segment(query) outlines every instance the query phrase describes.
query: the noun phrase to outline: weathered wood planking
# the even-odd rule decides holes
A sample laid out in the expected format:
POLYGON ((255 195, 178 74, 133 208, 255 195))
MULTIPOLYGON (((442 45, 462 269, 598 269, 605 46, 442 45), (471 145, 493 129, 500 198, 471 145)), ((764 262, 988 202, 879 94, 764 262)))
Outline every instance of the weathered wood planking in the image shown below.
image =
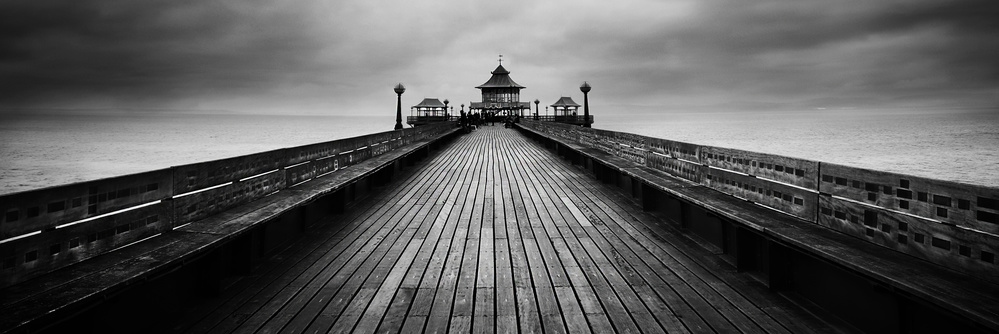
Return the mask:
POLYGON ((592 133, 594 143, 590 146, 611 154, 616 156, 620 156, 621 147, 617 141, 616 134, 611 131, 596 129, 592 129, 578 130, 581 132, 587 132, 592 133))
MULTIPOLYGON (((0 249, 0 263, 13 274, 9 278, 23 280, 43 272, 35 267, 47 266, 52 269, 79 261, 85 257, 58 257, 52 262, 45 252, 21 247, 37 243, 38 249, 47 249, 54 254, 67 254, 57 244, 67 245, 78 244, 77 237, 54 227, 125 209, 146 206, 128 212, 71 225, 71 230, 77 230, 88 224, 95 224, 93 228, 102 227, 99 222, 127 219, 137 212, 166 208, 167 214, 156 216, 157 229, 167 230, 249 202, 293 185, 385 153, 409 143, 437 136, 453 129, 450 124, 438 124, 415 130, 393 131, 203 163, 180 166, 156 171, 42 189, 2 196, 0 222, 1 240, 9 239, 0 249), (349 147, 349 154, 336 154, 343 151, 343 147, 349 147), (208 187, 218 188, 197 192, 208 187), (55 240, 62 235, 67 239, 55 240), (178 184, 183 186, 178 189, 173 188, 178 184)), ((142 233, 126 233, 139 238, 121 239, 118 234, 134 231, 125 226, 115 227, 114 237, 126 243, 143 238, 142 233)), ((89 253, 109 251, 121 243, 115 243, 107 247, 93 247, 89 253)))
POLYGON ((207 188, 276 170, 282 167, 285 160, 283 149, 242 156, 173 167, 174 175, 174 194, 181 194, 207 188))
POLYGON ((547 133, 560 135, 564 139, 569 139, 587 146, 593 147, 597 146, 600 139, 595 132, 581 129, 572 129, 562 124, 554 124, 536 123, 531 123, 536 125, 538 130, 547 133))
MULTIPOLYGON (((821 207, 819 217, 805 218, 809 221, 819 220, 825 226, 844 231, 849 237, 823 229, 814 230, 807 224, 799 228, 792 223, 786 228, 768 228, 768 230, 790 240, 806 240, 805 245, 817 244, 816 251, 821 254, 826 252, 837 261, 842 261, 841 255, 849 260, 842 262, 849 266, 856 266, 860 271, 871 270, 884 276, 888 285, 901 284, 902 290, 911 289, 910 283, 919 286, 913 290, 932 301, 939 297, 942 304, 950 304, 960 309, 958 313, 966 314, 983 323, 994 324, 995 313, 988 311, 980 312, 978 306, 989 306, 976 300, 973 294, 961 293, 955 296, 946 296, 938 288, 956 288, 940 281, 954 281, 949 277, 978 281, 974 276, 990 281, 997 281, 994 266, 995 234, 978 231, 965 227, 948 224, 835 196, 815 190, 792 187, 807 192, 812 199, 822 196, 824 200, 833 200, 878 212, 860 212, 861 217, 870 215, 868 222, 877 222, 880 215, 882 224, 873 223, 872 227, 863 226, 856 213, 848 214, 846 209, 834 210, 828 205, 821 207), (958 270, 953 271, 924 266, 915 258, 894 254, 884 254, 883 256, 912 265, 900 269, 906 273, 899 273, 897 266, 886 265, 895 269, 884 269, 878 262, 882 255, 876 246, 845 240, 857 238, 875 245, 897 248, 899 244, 912 247, 904 251, 958 270), (910 282, 902 277, 925 270, 947 277, 927 276, 910 282), (824 243, 827 238, 851 246, 847 249, 828 248, 824 243), (880 254, 875 257, 865 258, 863 262, 850 262, 859 259, 855 248, 867 254, 880 254), (894 223, 884 224, 885 221, 903 221, 894 223), (842 223, 848 221, 854 224, 842 223)), ((705 187, 679 187, 681 192, 696 199, 706 208, 734 208, 736 203, 726 199, 705 187), (718 205, 710 203, 720 201, 726 204, 718 205)), ((727 212, 729 218, 751 226, 753 221, 764 222, 776 218, 786 222, 790 219, 776 217, 764 210, 742 204, 739 210, 727 212)), ((594 160, 611 161, 601 149, 582 149, 562 139, 549 137, 565 147, 558 147, 558 151, 568 148, 594 160)), ((757 312, 752 309, 739 308, 766 332, 780 331, 777 325, 749 315, 757 312)), ((622 172, 641 177, 638 170, 617 166, 622 172)), ((996 202, 988 198, 979 198, 985 207, 994 206, 996 202)), ((975 214, 985 220, 991 217, 989 210, 983 210, 975 214)), ((787 330, 799 332, 808 326, 788 326, 787 330)), ((737 181, 732 192, 747 190, 737 181)), ((531 129, 534 124, 527 124, 527 130, 545 136, 543 132, 531 129)), ((795 322, 786 320, 789 314, 785 313, 778 317, 785 319, 781 325, 795 322)), ((741 323, 746 320, 736 315, 733 323, 741 323)), ((970 207, 970 202, 958 203, 958 207, 970 207)), ((723 169, 710 169, 709 172, 731 172, 723 169)), ((922 197, 937 200, 931 192, 922 197)), ((748 178, 752 177, 736 172, 730 173, 748 178)), ((830 178, 827 182, 848 182, 830 178)), ((938 203, 947 203, 948 198, 944 197, 938 203)), ((708 320, 713 325, 719 322, 708 320)), ((824 171, 820 162, 819 170, 824 171)), ((818 328, 831 328, 825 325, 818 328)), ((703 317, 708 313, 699 313, 703 317)))
POLYGON ((319 174, 317 167, 312 161, 307 161, 288 167, 284 168, 285 179, 288 186, 292 186, 312 179, 319 174))
POLYGON ((707 167, 700 163, 700 146, 692 144, 650 137, 646 137, 644 141, 645 143, 646 157, 645 164, 646 166, 666 173, 670 175, 691 181, 697 183, 703 182, 707 167))
POLYGON ((331 141, 327 142, 305 145, 296 147, 286 148, 284 155, 285 157, 284 166, 291 166, 303 162, 324 159, 335 156, 339 153, 345 150, 344 145, 341 141, 331 141))
MULTIPOLYGON (((610 131, 579 128, 567 125, 526 121, 525 126, 542 133, 555 133, 559 139, 573 138, 572 132, 579 133, 579 143, 619 157, 635 161, 618 147, 643 147, 646 152, 645 165, 674 176, 700 183, 718 191, 761 204, 803 219, 819 223, 868 241, 894 249, 893 241, 853 225, 833 225, 820 212, 842 216, 844 212, 831 212, 829 208, 819 209, 819 193, 842 197, 884 209, 877 212, 888 220, 910 220, 912 215, 964 228, 945 228, 935 225, 926 225, 934 228, 939 244, 943 245, 953 240, 966 240, 965 249, 955 248, 963 257, 919 256, 930 261, 958 269, 968 270, 979 275, 993 275, 994 252, 986 246, 999 231, 999 189, 870 170, 754 152, 674 142, 662 139, 646 138, 643 145, 632 143, 630 137, 610 131), (968 260, 976 250, 975 244, 985 248, 976 255, 983 259, 978 262, 968 260)), ((918 254, 911 246, 903 252, 918 254)))
POLYGON ((679 178, 685 179, 695 183, 703 183, 702 179, 706 172, 707 167, 698 163, 690 162, 663 155, 649 153, 645 164, 646 166, 679 178))
MULTIPOLYGON (((311 230, 307 239, 294 244, 321 253, 307 256, 285 251, 274 262, 288 272, 249 277, 246 281, 261 280, 264 284, 236 284, 244 291, 225 292, 224 304, 193 326, 177 326, 181 332, 359 332, 432 331, 565 332, 676 332, 780 330, 766 314, 794 306, 772 303, 777 294, 749 302, 736 296, 750 284, 745 280, 718 281, 709 271, 682 269, 702 265, 681 254, 700 251, 690 248, 667 255, 655 249, 676 238, 649 238, 636 229, 630 201, 599 190, 603 187, 581 170, 551 156, 510 129, 485 127, 463 137, 419 169, 396 181, 398 186, 381 188, 391 193, 360 202, 364 212, 333 220, 336 234, 326 236, 322 229, 311 230), (279 265, 292 258, 296 265, 279 265), (731 297, 718 295, 722 290, 731 292, 731 297)), ((658 227, 658 220, 643 223, 658 227)))
POLYGON ((348 165, 422 139, 438 135, 450 128, 447 123, 399 131, 393 131, 242 156, 201 163, 178 166, 172 168, 10 194, 0 196, 0 240, 123 209, 218 185, 304 162, 313 161, 313 167, 302 167, 290 172, 293 176, 288 179, 301 181, 339 169, 342 161, 348 165), (346 151, 352 151, 365 147, 340 159, 338 153, 346 151))
POLYGON ((819 162, 770 154, 709 146, 700 146, 701 161, 711 166, 734 171, 789 184, 808 189, 817 189, 819 162))
POLYGON ((828 163, 822 163, 822 181, 819 188, 821 192, 897 211, 993 234, 999 234, 999 189, 879 171, 851 167, 828 163))
POLYGON ((582 143, 586 145, 595 146, 598 139, 594 132, 582 130, 583 128, 575 126, 570 126, 565 124, 528 122, 537 127, 539 131, 552 135, 556 137, 576 142, 582 143))
POLYGON ((701 146, 699 145, 682 142, 650 137, 645 138, 647 150, 658 155, 667 156, 677 159, 681 159, 697 163, 701 163, 700 157, 700 153, 701 146))
POLYGON ((108 251, 148 237, 169 229, 171 209, 169 204, 162 202, 119 214, 98 218, 92 221, 44 231, 40 234, 29 238, 23 238, 0 244, 0 257, 4 262, 4 275, 0 275, 0 286, 7 286, 33 276, 99 255, 108 251))
POLYGON ((647 137, 621 132, 612 132, 613 137, 612 137, 617 146, 614 155, 639 164, 645 164, 647 159, 648 151, 646 147, 647 137))
POLYGON ((389 132, 356 137, 330 142, 285 149, 286 161, 285 173, 288 186, 295 185, 339 169, 391 151, 396 148, 401 147, 405 141, 400 133, 389 132))
POLYGON ((175 198, 169 202, 173 203, 174 216, 174 226, 178 226, 207 217, 234 207, 263 197, 279 190, 285 188, 285 173, 276 171, 243 181, 233 182, 224 186, 175 198))
POLYGON ((52 228, 56 226, 151 202, 169 197, 172 193, 172 172, 168 169, 154 171, 35 190, 4 195, 0 197, 0 241, 25 234, 52 228))
POLYGON ((855 237, 859 238, 948 267, 993 281, 999 281, 999 268, 996 264, 995 255, 999 249, 999 236, 939 222, 915 216, 900 214, 883 208, 849 201, 830 196, 822 195, 819 200, 820 210, 818 217, 819 224, 855 237))
POLYGON ((709 168, 706 176, 702 183, 716 190, 772 208, 785 213, 807 220, 814 220, 817 207, 817 193, 804 189, 732 172, 725 170, 709 168))

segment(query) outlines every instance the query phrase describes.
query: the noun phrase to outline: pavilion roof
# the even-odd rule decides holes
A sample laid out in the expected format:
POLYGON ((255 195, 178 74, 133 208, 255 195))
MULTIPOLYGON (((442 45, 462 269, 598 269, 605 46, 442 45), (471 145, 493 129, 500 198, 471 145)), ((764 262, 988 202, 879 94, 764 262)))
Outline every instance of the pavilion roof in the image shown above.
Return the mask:
POLYGON ((553 107, 580 107, 580 105, 574 102, 571 97, 561 97, 558 101, 551 105, 553 107))
POLYGON ((425 99, 418 104, 413 106, 412 108, 445 108, 445 105, 437 98, 423 98, 425 99))
POLYGON ((492 76, 487 82, 482 85, 475 87, 479 89, 486 88, 525 88, 527 87, 518 84, 512 80, 509 75, 511 73, 500 64, 495 70, 491 72, 492 76))

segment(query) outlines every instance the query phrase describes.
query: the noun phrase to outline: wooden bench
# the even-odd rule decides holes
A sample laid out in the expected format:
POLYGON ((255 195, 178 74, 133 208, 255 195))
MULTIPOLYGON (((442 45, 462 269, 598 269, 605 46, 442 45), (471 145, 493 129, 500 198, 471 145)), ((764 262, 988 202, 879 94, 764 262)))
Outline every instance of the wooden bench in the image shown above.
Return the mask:
POLYGON ((997 283, 934 264, 726 194, 613 155, 603 150, 555 137, 518 125, 519 129, 538 140, 544 141, 559 154, 591 171, 599 179, 618 186, 641 202, 647 211, 656 211, 702 244, 741 271, 749 272, 773 290, 788 294, 793 298, 815 304, 861 330, 870 331, 899 330, 915 332, 999 332, 999 287, 997 283))
POLYGON ((119 299, 120 310, 129 308, 128 301, 143 303, 143 311, 122 311, 121 321, 142 321, 142 319, 127 319, 129 314, 157 312, 177 304, 170 299, 217 292, 227 273, 246 273, 264 253, 286 244, 309 225, 334 212, 367 188, 369 182, 382 183, 402 166, 422 157, 433 146, 458 134, 456 128, 434 138, 416 142, 370 158, 321 177, 286 188, 268 196, 179 227, 155 237, 58 269, 30 280, 0 289, 0 332, 32 332, 43 330, 101 305, 110 299, 119 299), (182 273, 180 282, 152 283, 162 277, 182 273))

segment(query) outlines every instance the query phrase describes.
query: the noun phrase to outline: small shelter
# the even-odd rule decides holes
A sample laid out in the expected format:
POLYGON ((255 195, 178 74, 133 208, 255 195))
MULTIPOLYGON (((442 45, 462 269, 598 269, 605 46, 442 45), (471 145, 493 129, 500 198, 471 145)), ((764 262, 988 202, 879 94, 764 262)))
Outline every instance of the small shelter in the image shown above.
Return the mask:
POLYGON ((574 102, 571 97, 566 97, 562 96, 558 101, 551 105, 554 110, 554 114, 556 117, 563 116, 576 116, 578 112, 580 105, 574 102))
POLYGON ((415 126, 438 122, 446 121, 450 116, 447 108, 447 99, 445 102, 441 102, 438 98, 425 98, 420 103, 411 107, 411 114, 407 119, 407 124, 415 126))
MULTIPOLYGON (((579 104, 573 101, 571 97, 562 97, 551 106, 554 110, 554 116, 548 120, 562 123, 587 126, 587 116, 578 114, 579 104)), ((589 119, 592 120, 592 115, 589 119)))

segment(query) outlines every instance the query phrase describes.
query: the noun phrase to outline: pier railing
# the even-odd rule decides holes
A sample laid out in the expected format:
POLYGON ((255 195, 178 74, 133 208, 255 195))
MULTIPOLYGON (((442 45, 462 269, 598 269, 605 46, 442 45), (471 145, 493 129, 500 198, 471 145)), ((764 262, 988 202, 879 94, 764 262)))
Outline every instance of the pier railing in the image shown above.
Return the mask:
POLYGON ((10 194, 0 196, 0 287, 7 286, 50 271, 151 237, 322 176, 337 172, 354 164, 418 141, 438 136, 454 129, 454 124, 449 122, 337 140, 167 168, 153 171, 10 194))
POLYGON ((556 123, 535 121, 524 117, 522 125, 537 132, 605 152, 645 168, 650 168, 689 181, 691 185, 704 186, 800 219, 804 222, 820 225, 887 248, 993 281, 999 280, 999 263, 994 256, 999 250, 999 189, 995 188, 866 169, 756 152, 709 146, 556 123))
POLYGON ((593 124, 594 120, 593 114, 588 116, 580 115, 539 115, 535 116, 525 116, 521 119, 529 119, 546 122, 553 122, 569 124, 576 125, 589 124, 593 124))

